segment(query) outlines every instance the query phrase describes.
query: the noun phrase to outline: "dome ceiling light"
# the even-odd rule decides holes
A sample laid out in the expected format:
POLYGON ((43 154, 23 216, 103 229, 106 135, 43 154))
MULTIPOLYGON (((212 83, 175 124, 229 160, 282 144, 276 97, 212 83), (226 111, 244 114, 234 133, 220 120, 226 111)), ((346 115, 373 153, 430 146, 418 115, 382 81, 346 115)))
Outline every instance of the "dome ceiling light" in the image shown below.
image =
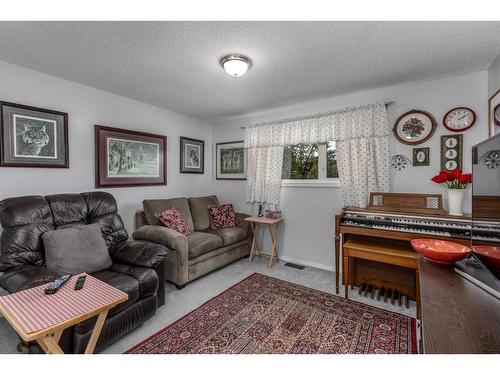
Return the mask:
POLYGON ((235 54, 231 54, 221 58, 220 63, 221 67, 226 71, 226 73, 234 77, 239 77, 245 74, 252 65, 251 59, 243 55, 235 54))

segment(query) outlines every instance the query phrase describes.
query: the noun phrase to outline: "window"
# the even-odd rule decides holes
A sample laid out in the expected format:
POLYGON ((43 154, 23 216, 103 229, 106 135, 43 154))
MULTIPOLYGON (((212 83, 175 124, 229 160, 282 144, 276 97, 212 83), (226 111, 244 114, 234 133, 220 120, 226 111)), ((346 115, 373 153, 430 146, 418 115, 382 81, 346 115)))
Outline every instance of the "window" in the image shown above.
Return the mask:
POLYGON ((319 182, 332 182, 338 180, 338 174, 335 143, 332 142, 321 144, 301 144, 285 147, 283 158, 282 179, 292 183, 301 182, 309 184, 313 184, 319 182))

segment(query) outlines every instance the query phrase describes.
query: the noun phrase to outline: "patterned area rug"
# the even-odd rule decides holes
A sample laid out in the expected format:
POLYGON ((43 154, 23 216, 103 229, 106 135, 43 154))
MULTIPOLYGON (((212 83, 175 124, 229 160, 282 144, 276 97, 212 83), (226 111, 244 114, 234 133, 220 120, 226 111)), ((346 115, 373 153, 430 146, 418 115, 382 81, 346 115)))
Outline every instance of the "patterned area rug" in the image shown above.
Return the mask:
POLYGON ((254 353, 401 353, 407 354, 416 353, 416 323, 415 319, 329 294, 274 278, 255 273, 127 351, 134 354, 169 354, 208 353, 221 354, 254 353))

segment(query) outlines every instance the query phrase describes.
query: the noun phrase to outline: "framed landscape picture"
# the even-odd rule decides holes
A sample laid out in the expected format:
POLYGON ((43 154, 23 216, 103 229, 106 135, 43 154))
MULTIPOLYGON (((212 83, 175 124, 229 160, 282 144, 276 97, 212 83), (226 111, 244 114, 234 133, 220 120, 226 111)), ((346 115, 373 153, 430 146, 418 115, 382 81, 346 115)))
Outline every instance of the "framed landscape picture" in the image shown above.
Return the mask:
POLYGON ((111 187, 124 187, 158 185, 166 185, 167 165, 166 161, 167 145, 165 136, 97 125, 95 125, 95 140, 96 188, 111 187))
POLYGON ((68 113, 61 112, 18 104, 5 102, 0 102, 0 165, 7 167, 33 167, 56 168, 69 168, 68 131, 68 113))
POLYGON ((244 141, 236 141, 234 142, 216 143, 216 179, 223 180, 245 180, 247 171, 247 152, 244 146, 244 141))
POLYGON ((184 137, 180 137, 180 173, 195 173, 204 174, 204 141, 184 137))

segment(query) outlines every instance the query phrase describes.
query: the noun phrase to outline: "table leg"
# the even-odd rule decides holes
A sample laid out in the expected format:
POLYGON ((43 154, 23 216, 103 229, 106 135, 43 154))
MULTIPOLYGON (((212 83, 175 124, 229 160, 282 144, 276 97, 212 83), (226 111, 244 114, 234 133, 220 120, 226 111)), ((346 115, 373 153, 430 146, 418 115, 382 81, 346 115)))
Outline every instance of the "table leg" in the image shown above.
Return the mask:
POLYGON ((92 354, 94 350, 101 332, 103 326, 107 316, 108 312, 108 310, 107 310, 100 313, 97 320, 90 338, 88 343, 84 354, 92 354))
POLYGON ((334 250, 335 264, 335 277, 336 287, 335 285, 336 294, 339 294, 339 280, 340 282, 339 272, 340 260, 339 262, 340 252, 340 235, 336 233, 335 238, 334 250))
POLYGON ((257 224, 253 222, 250 222, 250 226, 252 231, 253 236, 252 240, 252 244, 249 258, 249 262, 252 262, 254 252, 257 246, 257 235, 258 233, 257 228, 257 224))
POLYGON ((37 339, 36 341, 47 354, 64 354, 63 350, 60 347, 52 334, 51 334, 44 337, 37 339))
POLYGON ((344 254, 343 261, 343 271, 345 274, 344 278, 345 298, 348 299, 349 279, 349 264, 348 266, 349 261, 349 257, 344 254))
POLYGON ((279 260, 277 252, 277 244, 279 232, 279 224, 281 223, 277 222, 275 230, 273 235, 273 233, 271 224, 268 225, 270 237, 271 237, 272 248, 271 253, 269 265, 269 268, 273 267, 272 266, 272 262, 274 255, 276 258, 278 262, 279 260))

